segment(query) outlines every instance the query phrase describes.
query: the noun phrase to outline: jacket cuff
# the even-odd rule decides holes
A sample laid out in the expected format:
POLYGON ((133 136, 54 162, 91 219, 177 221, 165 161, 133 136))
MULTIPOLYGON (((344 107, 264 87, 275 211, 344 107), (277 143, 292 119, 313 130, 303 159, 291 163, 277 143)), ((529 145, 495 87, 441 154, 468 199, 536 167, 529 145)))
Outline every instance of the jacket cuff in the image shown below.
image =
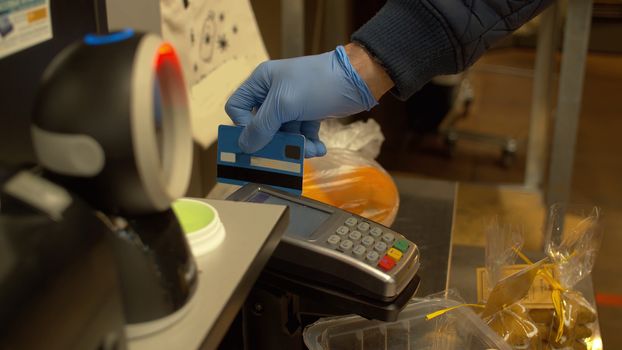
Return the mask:
POLYGON ((436 75, 456 73, 462 69, 458 63, 455 41, 447 28, 435 14, 435 10, 425 4, 420 0, 389 0, 376 15, 352 35, 352 41, 359 43, 384 67, 395 84, 391 92, 399 98, 403 100, 407 99, 436 75))

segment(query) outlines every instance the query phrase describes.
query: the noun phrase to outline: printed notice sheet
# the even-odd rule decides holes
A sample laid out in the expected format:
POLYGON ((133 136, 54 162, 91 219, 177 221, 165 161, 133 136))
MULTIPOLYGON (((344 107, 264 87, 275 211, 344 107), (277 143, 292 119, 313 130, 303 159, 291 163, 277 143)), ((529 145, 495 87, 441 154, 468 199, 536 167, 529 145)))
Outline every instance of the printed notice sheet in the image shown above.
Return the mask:
POLYGON ((53 35, 52 30, 49 0, 0 0, 0 58, 2 58, 45 41, 51 39, 53 35))
POLYGON ((162 29, 163 37, 175 46, 185 71, 186 78, 189 83, 193 136, 202 146, 207 147, 217 139, 218 125, 232 123, 223 109, 228 98, 242 82, 246 79, 259 63, 268 59, 268 55, 264 46, 249 0, 161 0, 162 16, 162 29))

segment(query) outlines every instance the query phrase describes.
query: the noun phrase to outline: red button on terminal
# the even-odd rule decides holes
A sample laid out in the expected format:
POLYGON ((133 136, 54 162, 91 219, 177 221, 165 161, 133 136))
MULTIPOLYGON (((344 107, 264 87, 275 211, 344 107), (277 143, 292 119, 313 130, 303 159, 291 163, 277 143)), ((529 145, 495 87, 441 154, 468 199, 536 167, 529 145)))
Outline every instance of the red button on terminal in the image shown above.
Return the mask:
POLYGON ((384 255, 380 260, 378 264, 378 266, 382 269, 386 271, 388 271, 394 267, 396 263, 394 260, 389 257, 390 256, 384 255))

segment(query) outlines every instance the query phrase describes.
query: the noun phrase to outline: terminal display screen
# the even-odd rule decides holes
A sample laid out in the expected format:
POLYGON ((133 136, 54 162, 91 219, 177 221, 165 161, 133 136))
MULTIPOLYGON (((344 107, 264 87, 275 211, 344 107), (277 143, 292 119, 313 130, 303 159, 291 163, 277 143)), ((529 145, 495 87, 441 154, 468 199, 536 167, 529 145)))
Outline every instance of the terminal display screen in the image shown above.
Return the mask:
POLYGON ((331 214, 327 212, 268 194, 264 192, 258 192, 250 198, 249 202, 281 205, 285 205, 289 207, 290 221, 285 233, 287 235, 292 235, 307 239, 329 218, 331 214))

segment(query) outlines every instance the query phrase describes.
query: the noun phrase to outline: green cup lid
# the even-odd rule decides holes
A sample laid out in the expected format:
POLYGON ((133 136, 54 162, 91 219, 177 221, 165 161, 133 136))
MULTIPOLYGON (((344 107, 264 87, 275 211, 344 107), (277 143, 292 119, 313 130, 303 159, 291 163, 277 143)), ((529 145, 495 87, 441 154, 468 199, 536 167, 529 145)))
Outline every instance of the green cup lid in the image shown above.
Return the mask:
POLYGON ((209 226, 215 218, 214 210, 207 204, 196 200, 180 199, 172 203, 172 208, 176 215, 184 232, 188 234, 198 231, 209 226))

